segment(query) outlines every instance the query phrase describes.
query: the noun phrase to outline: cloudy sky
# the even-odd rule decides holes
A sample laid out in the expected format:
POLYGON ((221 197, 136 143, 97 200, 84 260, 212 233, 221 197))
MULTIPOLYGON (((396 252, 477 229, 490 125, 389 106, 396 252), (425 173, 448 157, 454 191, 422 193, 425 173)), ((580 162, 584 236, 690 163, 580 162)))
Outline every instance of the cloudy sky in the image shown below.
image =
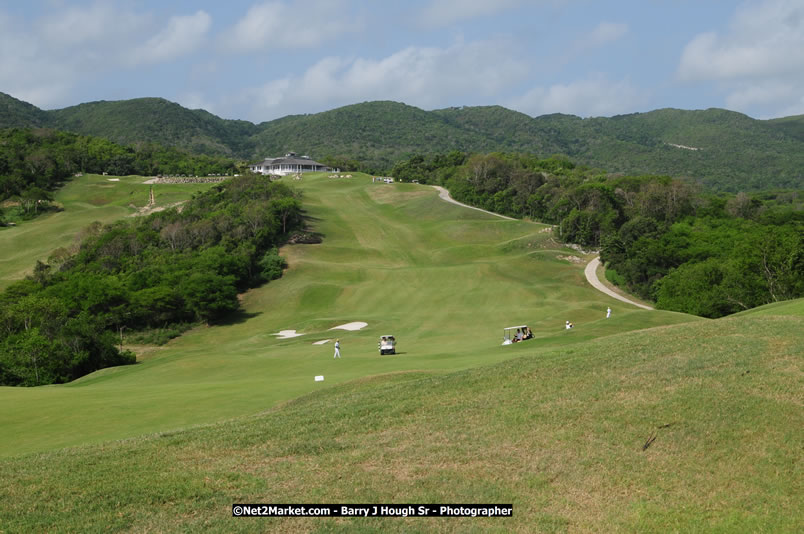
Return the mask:
POLYGON ((108 0, 31 0, 0 2, 0 91, 50 110, 90 101, 159 96, 191 108, 203 108, 219 116, 259 122, 297 113, 313 113, 363 101, 396 100, 425 109, 497 104, 535 116, 557 112, 585 116, 606 116, 671 107, 686 109, 727 108, 763 119, 804 113, 804 0, 614 0, 408 0, 401 2, 342 0, 236 0, 222 1, 108 0))

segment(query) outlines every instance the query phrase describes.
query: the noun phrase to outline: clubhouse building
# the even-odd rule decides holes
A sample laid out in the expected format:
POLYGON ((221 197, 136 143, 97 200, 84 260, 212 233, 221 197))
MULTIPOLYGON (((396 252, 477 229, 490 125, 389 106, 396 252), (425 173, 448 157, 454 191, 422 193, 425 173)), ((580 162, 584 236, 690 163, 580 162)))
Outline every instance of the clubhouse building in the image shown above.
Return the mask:
POLYGON ((327 172, 331 170, 330 168, 313 160, 308 156, 299 156, 294 152, 289 152, 283 157, 269 158, 260 163, 249 165, 249 167, 253 172, 265 175, 273 175, 284 176, 290 174, 295 174, 309 172, 327 172))

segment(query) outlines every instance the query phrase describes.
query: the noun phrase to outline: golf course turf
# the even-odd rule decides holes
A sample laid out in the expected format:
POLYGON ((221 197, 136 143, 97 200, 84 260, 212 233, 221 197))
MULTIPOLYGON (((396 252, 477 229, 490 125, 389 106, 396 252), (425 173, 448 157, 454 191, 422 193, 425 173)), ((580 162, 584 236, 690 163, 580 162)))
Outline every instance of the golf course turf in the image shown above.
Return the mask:
POLYGON ((242 311, 225 324, 195 328, 132 366, 102 370, 70 384, 35 388, 0 388, 0 426, 0 476, 6 482, 0 492, 0 531, 150 530, 155 531, 501 531, 629 530, 634 531, 794 531, 801 527, 800 448, 802 437, 801 355, 804 351, 801 301, 714 321, 672 312, 643 310, 608 297, 587 285, 582 271, 587 257, 558 243, 544 224, 506 220, 443 202, 434 189, 421 185, 372 183, 370 177, 332 178, 317 173, 298 182, 311 228, 324 236, 322 244, 285 246, 281 252, 290 265, 282 278, 242 295, 242 311), (377 502, 514 503, 514 517, 507 519, 233 519, 233 502, 377 502), (501 347, 503 327, 527 323, 535 339, 501 347), (393 333, 398 341, 396 356, 378 356, 377 338, 393 333), (318 340, 340 338, 342 359, 333 359, 333 344, 314 345, 318 340), (368 325, 356 331, 328 330, 358 320, 368 325), (281 330, 296 330, 301 336, 278 340, 281 330), (563 329, 565 319, 577 325, 570 332, 563 329))

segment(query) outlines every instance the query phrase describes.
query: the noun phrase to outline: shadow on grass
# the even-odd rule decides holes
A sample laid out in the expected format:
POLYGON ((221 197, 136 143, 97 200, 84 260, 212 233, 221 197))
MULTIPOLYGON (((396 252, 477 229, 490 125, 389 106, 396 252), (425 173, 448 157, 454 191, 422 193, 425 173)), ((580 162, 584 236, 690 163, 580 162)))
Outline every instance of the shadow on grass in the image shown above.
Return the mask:
POLYGON ((229 314, 209 325, 214 326, 228 326, 237 324, 241 324, 262 314, 262 312, 247 312, 242 310, 238 310, 229 314))

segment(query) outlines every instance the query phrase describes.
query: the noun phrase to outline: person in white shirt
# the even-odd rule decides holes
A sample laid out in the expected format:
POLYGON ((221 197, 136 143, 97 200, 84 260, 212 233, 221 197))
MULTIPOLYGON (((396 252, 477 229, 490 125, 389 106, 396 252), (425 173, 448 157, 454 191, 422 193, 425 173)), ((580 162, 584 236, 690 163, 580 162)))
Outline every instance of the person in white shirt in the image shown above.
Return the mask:
POLYGON ((334 358, 341 358, 340 351, 340 346, 339 339, 336 339, 335 346, 334 344, 335 349, 334 358))
POLYGON ((609 307, 607 307, 607 311, 606 316, 607 320, 610 316, 611 314, 611 308, 609 307))

